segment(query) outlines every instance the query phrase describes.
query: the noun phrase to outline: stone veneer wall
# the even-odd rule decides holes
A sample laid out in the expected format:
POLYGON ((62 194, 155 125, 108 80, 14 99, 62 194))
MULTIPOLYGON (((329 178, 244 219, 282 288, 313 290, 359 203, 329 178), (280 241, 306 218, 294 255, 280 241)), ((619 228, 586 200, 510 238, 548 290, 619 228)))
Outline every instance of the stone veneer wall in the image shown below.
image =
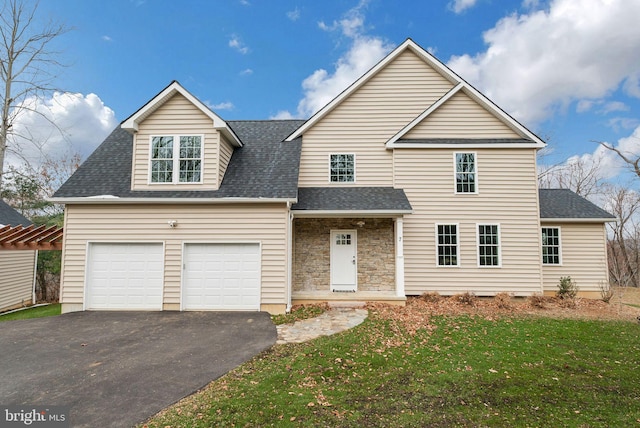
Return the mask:
POLYGON ((330 291, 330 231, 336 229, 352 229, 357 231, 358 284, 357 289, 361 291, 395 291, 395 249, 394 228, 393 219, 352 218, 354 219, 316 219, 294 218, 293 291, 330 291), (366 224, 361 228, 356 225, 360 220, 366 224))

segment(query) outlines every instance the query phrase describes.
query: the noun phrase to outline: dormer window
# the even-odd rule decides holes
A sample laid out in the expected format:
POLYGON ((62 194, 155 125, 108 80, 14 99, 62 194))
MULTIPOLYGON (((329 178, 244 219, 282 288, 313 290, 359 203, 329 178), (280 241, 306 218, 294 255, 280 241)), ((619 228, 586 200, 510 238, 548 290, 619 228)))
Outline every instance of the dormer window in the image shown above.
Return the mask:
POLYGON ((188 136, 173 135, 169 136, 151 136, 150 170, 150 183, 156 183, 174 184, 181 183, 200 183, 202 179, 202 136, 188 136))

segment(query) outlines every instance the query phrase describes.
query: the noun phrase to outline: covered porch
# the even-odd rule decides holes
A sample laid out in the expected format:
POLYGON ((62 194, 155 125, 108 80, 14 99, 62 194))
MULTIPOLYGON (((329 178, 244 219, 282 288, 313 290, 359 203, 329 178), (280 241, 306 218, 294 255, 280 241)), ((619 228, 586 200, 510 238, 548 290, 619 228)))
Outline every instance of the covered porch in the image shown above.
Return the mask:
POLYGON ((292 304, 327 302, 367 302, 372 301, 403 305, 406 300, 404 289, 403 216, 411 212, 410 204, 402 190, 390 188, 299 188, 299 201, 292 208, 292 253, 291 298, 292 304))

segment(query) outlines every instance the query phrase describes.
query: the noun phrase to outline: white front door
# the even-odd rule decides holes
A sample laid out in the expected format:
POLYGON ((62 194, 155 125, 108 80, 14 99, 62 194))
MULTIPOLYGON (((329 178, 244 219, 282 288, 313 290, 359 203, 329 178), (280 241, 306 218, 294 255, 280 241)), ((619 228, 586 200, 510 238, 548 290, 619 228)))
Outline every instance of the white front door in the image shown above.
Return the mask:
POLYGON ((331 291, 356 291, 357 287, 357 243, 355 230, 331 230, 331 291))

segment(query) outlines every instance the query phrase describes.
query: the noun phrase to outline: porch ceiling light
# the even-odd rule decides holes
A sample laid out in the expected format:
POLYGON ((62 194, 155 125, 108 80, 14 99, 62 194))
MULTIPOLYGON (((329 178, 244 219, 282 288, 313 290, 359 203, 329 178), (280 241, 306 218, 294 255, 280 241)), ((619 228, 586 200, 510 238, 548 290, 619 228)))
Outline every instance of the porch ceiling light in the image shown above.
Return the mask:
POLYGON ((355 224, 360 228, 362 228, 365 224, 365 222, 363 221, 359 221, 355 224))

